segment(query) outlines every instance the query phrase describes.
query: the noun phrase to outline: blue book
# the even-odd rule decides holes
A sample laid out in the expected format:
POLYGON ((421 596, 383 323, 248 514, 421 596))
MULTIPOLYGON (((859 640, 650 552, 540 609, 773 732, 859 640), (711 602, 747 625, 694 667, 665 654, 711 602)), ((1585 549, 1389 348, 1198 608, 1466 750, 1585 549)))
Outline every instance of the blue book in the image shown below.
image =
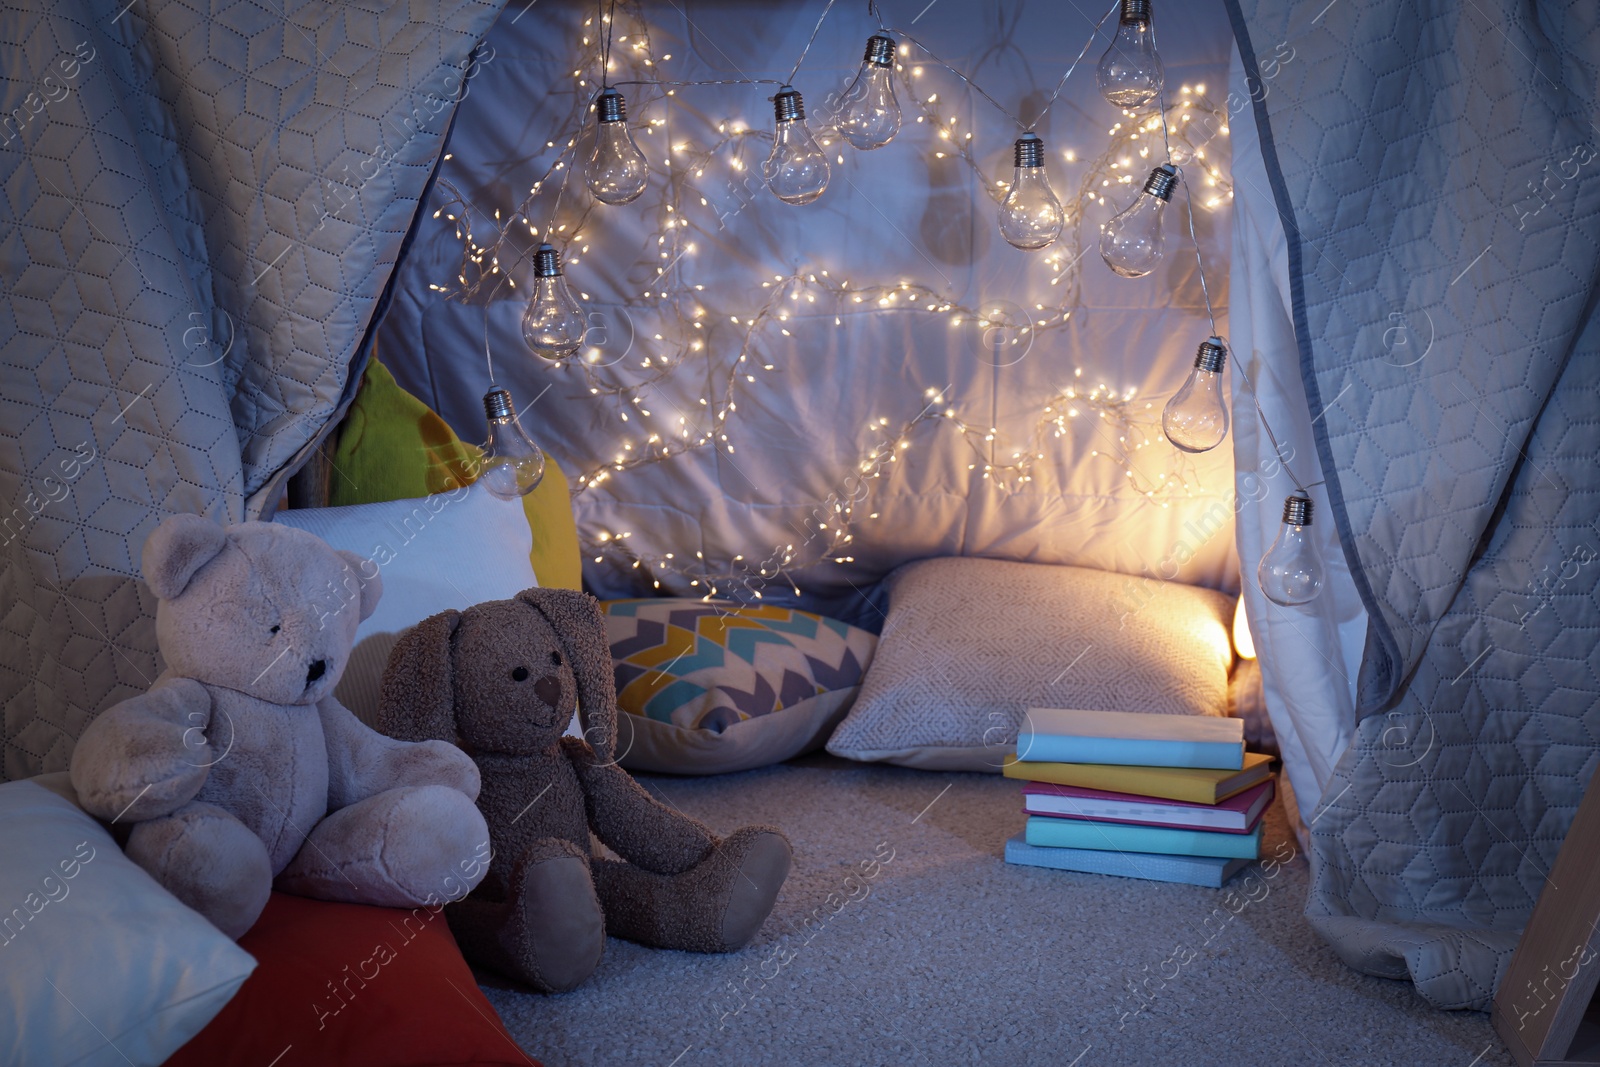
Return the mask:
POLYGON ((1005 848, 1005 862, 1015 864, 1219 888, 1251 862, 1245 859, 1182 856, 1040 847, 1027 844, 1020 834, 1008 839, 1005 848))
POLYGON ((1051 816, 1030 816, 1024 830, 1026 843, 1034 846, 1116 852, 1157 853, 1169 855, 1256 859, 1259 855, 1263 827, 1259 824, 1249 833, 1218 832, 1112 823, 1051 816))
POLYGON ((1227 770, 1242 770, 1245 752, 1242 720, 1230 717, 1030 708, 1017 735, 1017 758, 1022 761, 1227 770))

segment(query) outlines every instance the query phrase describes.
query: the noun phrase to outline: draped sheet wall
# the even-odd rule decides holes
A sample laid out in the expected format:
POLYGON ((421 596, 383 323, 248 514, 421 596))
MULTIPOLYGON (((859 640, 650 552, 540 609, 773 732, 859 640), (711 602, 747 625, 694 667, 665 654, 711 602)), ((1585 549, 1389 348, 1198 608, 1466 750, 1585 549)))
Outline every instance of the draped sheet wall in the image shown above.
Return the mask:
MULTIPOLYGON (((1082 259, 1082 287, 1068 301, 1071 319, 995 356, 979 324, 912 308, 801 300, 757 335, 754 382, 738 375, 726 443, 612 475, 574 497, 589 586, 601 595, 707 592, 681 565, 733 571, 793 544, 801 562, 781 578, 751 583, 769 602, 800 603, 876 629, 883 622, 876 581, 904 561, 953 553, 1081 565, 1236 589, 1228 449, 1186 460, 1161 438, 1158 415, 1210 332, 1178 194, 1169 210, 1167 259, 1153 276, 1134 282, 1111 275, 1094 249, 1100 227, 1138 188, 1120 184, 1051 250, 1082 259), (1153 444, 1136 452, 1088 408, 1063 437, 1032 438, 1039 414, 1064 385, 1132 393, 1153 444), (928 389, 944 390, 945 405, 996 438, 973 451, 948 421, 918 425, 879 480, 860 481, 860 463, 928 404, 928 389), (848 563, 817 562, 816 509, 854 500, 859 520, 848 563), (1034 482, 1003 488, 984 478, 983 464, 1038 446, 1034 482), (1189 487, 1146 496, 1138 490, 1175 472, 1189 487), (629 532, 625 553, 603 535, 629 532)), ((470 439, 482 438, 486 332, 496 375, 526 409, 522 421, 576 481, 657 433, 673 438, 683 418, 699 432, 741 345, 742 324, 770 293, 760 283, 802 268, 861 285, 910 281, 970 308, 1060 303, 1044 254, 1017 252, 1001 240, 984 183, 1011 176, 1014 127, 988 103, 913 50, 914 85, 969 132, 984 176, 934 152, 946 147, 901 91, 906 123, 894 143, 869 153, 831 148, 832 184, 814 205, 790 207, 731 167, 727 151, 693 176, 686 161, 726 123, 771 129, 773 84, 683 86, 669 99, 656 89, 624 85, 631 124, 654 170, 648 190, 629 206, 596 206, 568 251, 567 279, 605 323, 635 339, 626 359, 607 346, 596 386, 635 384, 649 373, 639 362, 677 349, 668 318, 648 299, 664 240, 691 240, 696 250, 672 261, 673 280, 703 309, 705 351, 685 360, 636 407, 598 396, 577 368, 554 370, 531 355, 519 333, 523 288, 461 303, 428 288, 455 285, 459 250, 447 218, 425 226, 401 271, 397 297, 380 335, 380 358, 470 439), (678 212, 666 213, 668 171, 687 187, 678 212)), ((579 127, 568 120, 596 88, 576 86, 589 3, 543 3, 503 18, 485 42, 495 53, 460 110, 431 207, 443 206, 446 181, 463 191, 477 240, 516 207, 579 127)), ((906 3, 880 3, 887 24, 906 29, 1016 113, 1037 113, 1110 2, 906 3)), ((641 65, 635 4, 619 4, 614 80, 786 78, 825 5, 695 1, 645 8, 655 69, 641 65)), ((1097 94, 1093 70, 1105 32, 1039 127, 1054 188, 1070 198, 1122 115, 1097 94)), ((1230 35, 1220 4, 1164 6, 1158 32, 1175 105, 1185 82, 1222 97, 1230 35)), ((854 74, 875 23, 858 2, 833 7, 795 80, 813 114, 854 74)), ((1197 225, 1220 318, 1227 308, 1227 198, 1213 210, 1197 206, 1197 225)), ((580 185, 590 129, 585 127, 559 222, 573 224, 590 199, 580 185)), ((546 228, 559 171, 531 214, 546 228)), ((532 264, 503 253, 501 262, 522 287, 532 264)), ((1130 158, 1140 183, 1159 158, 1130 158)), ((1195 177, 1197 205, 1217 191, 1195 177)), ((1129 610, 1145 602, 1130 580, 1129 610)), ((1226 137, 1211 146, 1226 167, 1226 137)))
MULTIPOLYGON (((1265 405, 1296 451, 1302 480, 1324 479, 1321 540, 1330 555, 1330 589, 1304 609, 1275 608, 1251 596, 1272 718, 1281 738, 1303 754, 1288 765, 1307 820, 1314 878, 1307 916, 1348 963, 1373 974, 1410 979, 1437 1006, 1487 1008, 1595 767, 1600 741, 1600 516, 1599 329, 1592 318, 1600 272, 1600 179, 1596 179, 1600 13, 1592 3, 1442 3, 1347 0, 1324 7, 1229 0, 1241 55, 1235 169, 1238 191, 1232 324, 1237 349, 1250 351, 1265 405)), ((1275 527, 1281 491, 1240 527, 1241 565, 1249 573, 1275 527)), ((1235 442, 1241 488, 1271 453, 1243 415, 1235 442)))
POLYGON ((159 672, 150 593, 137 578, 144 536, 167 514, 187 510, 234 522, 271 510, 286 476, 348 399, 350 373, 404 242, 469 69, 469 55, 499 10, 497 0, 359 4, 291 1, 266 6, 145 0, 124 6, 67 0, 0 11, 0 270, 5 298, 0 308, 0 675, 6 779, 66 768, 74 738, 104 707, 146 689, 159 672))

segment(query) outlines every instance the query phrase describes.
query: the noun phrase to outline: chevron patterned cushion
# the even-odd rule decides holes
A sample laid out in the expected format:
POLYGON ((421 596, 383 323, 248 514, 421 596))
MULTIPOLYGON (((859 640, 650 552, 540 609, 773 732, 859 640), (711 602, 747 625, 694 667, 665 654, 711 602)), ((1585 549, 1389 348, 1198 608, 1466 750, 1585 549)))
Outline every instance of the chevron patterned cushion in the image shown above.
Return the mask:
POLYGON ((752 607, 683 597, 603 601, 621 716, 618 747, 622 764, 630 769, 689 774, 718 773, 766 765, 820 747, 853 700, 878 641, 871 633, 819 615, 780 607, 752 607))

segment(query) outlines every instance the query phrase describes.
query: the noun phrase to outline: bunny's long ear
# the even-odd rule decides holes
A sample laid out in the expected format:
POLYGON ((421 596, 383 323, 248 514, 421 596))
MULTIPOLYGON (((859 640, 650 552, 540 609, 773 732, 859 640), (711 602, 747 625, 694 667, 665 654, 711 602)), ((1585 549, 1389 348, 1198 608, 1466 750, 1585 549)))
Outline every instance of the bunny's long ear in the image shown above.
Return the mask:
POLYGON ((566 652, 577 682, 580 713, 585 728, 584 737, 604 759, 613 758, 616 742, 616 699, 612 664, 603 617, 595 597, 581 591, 556 588, 530 588, 518 594, 517 598, 533 607, 547 618, 566 652))
POLYGON ((456 742, 457 732, 454 711, 453 676, 453 639, 461 614, 453 608, 427 618, 404 633, 392 650, 381 682, 378 721, 378 730, 391 737, 408 742, 435 739, 456 742))

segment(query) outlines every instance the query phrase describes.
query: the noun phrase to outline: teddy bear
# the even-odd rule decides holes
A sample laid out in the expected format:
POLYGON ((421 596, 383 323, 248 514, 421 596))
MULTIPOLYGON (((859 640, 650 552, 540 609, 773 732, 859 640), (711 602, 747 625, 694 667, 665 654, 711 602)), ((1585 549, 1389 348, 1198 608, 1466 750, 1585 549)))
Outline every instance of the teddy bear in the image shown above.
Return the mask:
POLYGON ((648 946, 704 952, 729 952, 745 946, 764 922, 789 871, 792 853, 785 835, 770 826, 747 826, 719 839, 709 828, 657 800, 618 765, 614 753, 617 728, 613 669, 599 605, 588 593, 535 587, 508 599, 433 615, 402 636, 393 650, 381 685, 379 728, 397 739, 453 741, 474 757, 484 782, 478 803, 489 825, 492 854, 488 876, 471 895, 444 910, 467 959, 547 993, 567 991, 582 983, 597 968, 607 933, 648 946), (579 708, 585 736, 562 736, 579 708), (620 859, 591 852, 591 832, 620 859))
POLYGON ((370 562, 290 526, 258 521, 224 526, 198 515, 178 514, 161 521, 142 546, 142 573, 157 599, 156 635, 166 668, 147 692, 110 707, 87 727, 71 755, 70 778, 83 808, 126 834, 125 853, 172 893, 236 940, 256 922, 273 887, 300 896, 401 907, 464 897, 487 873, 488 830, 475 804, 481 782, 476 765, 462 751, 442 741, 400 742, 365 726, 332 696, 353 646, 357 625, 377 604, 382 584, 370 562))

